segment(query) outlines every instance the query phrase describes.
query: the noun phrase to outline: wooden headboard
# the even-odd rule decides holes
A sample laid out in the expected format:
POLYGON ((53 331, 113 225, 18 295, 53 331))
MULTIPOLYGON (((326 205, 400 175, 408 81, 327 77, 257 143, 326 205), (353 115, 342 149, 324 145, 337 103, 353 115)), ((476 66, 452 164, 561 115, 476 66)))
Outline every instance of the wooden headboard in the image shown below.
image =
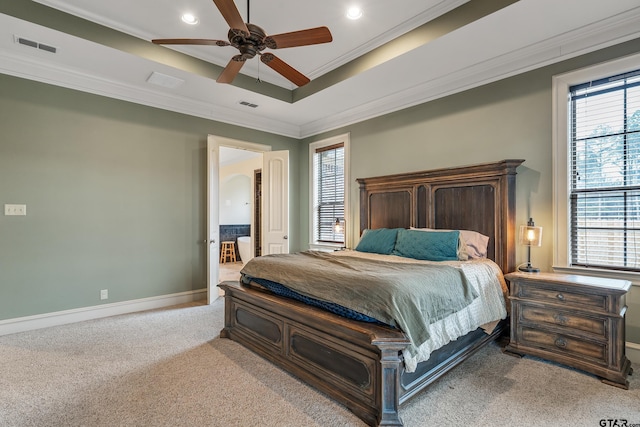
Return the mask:
POLYGON ((488 257, 496 262, 506 274, 515 269, 515 193, 516 169, 524 160, 510 159, 492 163, 383 176, 357 179, 360 186, 360 232, 368 228, 430 228, 474 230, 490 237, 488 252, 488 257))

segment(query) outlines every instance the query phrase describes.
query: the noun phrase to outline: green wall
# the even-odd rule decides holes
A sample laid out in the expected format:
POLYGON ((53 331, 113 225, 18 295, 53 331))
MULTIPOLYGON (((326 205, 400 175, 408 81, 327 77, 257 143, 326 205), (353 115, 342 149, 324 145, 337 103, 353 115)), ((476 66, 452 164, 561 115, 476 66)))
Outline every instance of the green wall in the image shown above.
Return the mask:
MULTIPOLYGON (((357 242, 358 218, 358 193, 355 178, 516 158, 527 160, 518 170, 517 223, 524 223, 530 215, 544 228, 543 247, 532 250, 532 263, 549 271, 552 265, 551 122, 551 76, 640 51, 640 39, 381 117, 304 139, 301 143, 297 140, 11 77, 0 74, 0 203, 27 203, 27 217, 0 217, 0 320, 101 304, 99 289, 109 289, 109 303, 205 288, 205 249, 199 242, 205 236, 205 207, 206 135, 211 134, 288 149, 291 153, 291 250, 308 248, 308 143, 346 132, 351 134, 351 236, 357 242)), ((640 344, 640 287, 633 287, 628 299, 627 340, 640 344)), ((517 259, 523 263, 527 254, 518 247, 517 259)))
MULTIPOLYGON (((201 242, 206 236, 206 143, 208 133, 267 145, 291 152, 291 204, 297 212, 299 142, 293 139, 12 77, 0 74, 0 204, 27 204, 27 216, 0 216, 0 320, 194 290, 206 288, 206 248, 201 242), (98 295, 101 289, 109 289, 109 300, 101 301, 98 295)), ((292 249, 299 248, 297 215, 291 215, 292 249)))
MULTIPOLYGON (((305 139, 307 147, 300 155, 302 188, 308 188, 308 143, 349 132, 351 144, 351 201, 349 211, 351 222, 348 226, 353 242, 357 242, 359 233, 359 199, 356 179, 404 172, 496 161, 510 158, 527 160, 518 168, 517 183, 517 224, 524 224, 531 215, 537 224, 543 227, 543 247, 532 249, 532 263, 546 271, 551 271, 553 259, 552 170, 552 76, 622 56, 640 52, 640 39, 576 58, 387 115, 305 139)), ((640 287, 634 286, 628 297, 627 328, 627 339, 640 344, 640 287)), ((301 200, 300 211, 301 229, 306 230, 309 225, 308 200, 301 200)), ((525 247, 517 247, 517 262, 526 262, 525 247)), ((302 234, 304 246, 308 245, 308 234, 302 234)))

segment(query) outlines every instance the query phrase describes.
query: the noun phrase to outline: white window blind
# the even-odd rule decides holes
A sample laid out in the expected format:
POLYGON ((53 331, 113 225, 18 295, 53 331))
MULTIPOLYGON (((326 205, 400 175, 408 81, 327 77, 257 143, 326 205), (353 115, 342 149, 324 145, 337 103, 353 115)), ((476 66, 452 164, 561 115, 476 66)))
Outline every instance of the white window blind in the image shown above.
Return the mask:
POLYGON ((345 197, 345 169, 344 143, 319 148, 315 150, 314 159, 314 168, 316 179, 316 224, 317 242, 344 243, 345 239, 344 235, 345 197), (336 227, 336 220, 340 223, 341 227, 336 227))
POLYGON ((570 249, 571 265, 619 270, 640 271, 640 70, 570 87, 570 163, 571 171, 570 194, 570 249))

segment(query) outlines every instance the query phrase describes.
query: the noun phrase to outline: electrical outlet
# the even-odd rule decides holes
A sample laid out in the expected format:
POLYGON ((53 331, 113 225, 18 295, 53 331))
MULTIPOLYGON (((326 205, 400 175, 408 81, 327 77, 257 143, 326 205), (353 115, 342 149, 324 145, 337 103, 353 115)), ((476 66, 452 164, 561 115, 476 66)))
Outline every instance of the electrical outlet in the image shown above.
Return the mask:
POLYGON ((26 216, 26 205, 24 204, 5 204, 4 207, 5 216, 26 216))
POLYGON ((105 300, 108 299, 108 290, 106 289, 100 291, 100 298, 101 300, 105 300))

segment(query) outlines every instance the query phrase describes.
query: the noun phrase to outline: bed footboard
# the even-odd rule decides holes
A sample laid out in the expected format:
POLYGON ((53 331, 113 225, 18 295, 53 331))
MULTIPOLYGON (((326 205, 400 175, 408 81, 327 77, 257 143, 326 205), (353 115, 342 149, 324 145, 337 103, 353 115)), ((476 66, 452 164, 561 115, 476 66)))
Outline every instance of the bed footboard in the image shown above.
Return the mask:
POLYGON ((410 343, 403 333, 385 327, 350 321, 339 316, 292 301, 283 299, 260 290, 234 282, 225 282, 219 285, 225 292, 225 326, 220 335, 238 342, 343 404, 369 425, 400 426, 402 422, 398 413, 401 390, 400 382, 402 366, 401 351, 410 343))

